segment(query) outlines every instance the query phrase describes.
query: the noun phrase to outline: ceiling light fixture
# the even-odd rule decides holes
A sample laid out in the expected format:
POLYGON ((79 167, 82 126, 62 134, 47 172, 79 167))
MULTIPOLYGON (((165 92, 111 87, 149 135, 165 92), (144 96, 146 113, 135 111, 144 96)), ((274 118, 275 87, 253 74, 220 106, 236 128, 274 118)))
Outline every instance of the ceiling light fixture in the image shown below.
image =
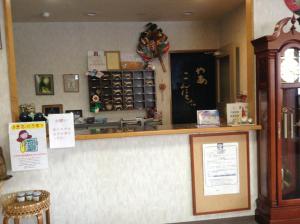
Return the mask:
POLYGON ((46 18, 50 17, 50 13, 48 12, 43 12, 42 15, 45 19, 46 18))
POLYGON ((183 14, 186 16, 190 16, 194 13, 193 12, 189 11, 185 11, 183 14))
POLYGON ((88 16, 92 17, 97 15, 97 13, 93 12, 91 12, 87 14, 88 16))

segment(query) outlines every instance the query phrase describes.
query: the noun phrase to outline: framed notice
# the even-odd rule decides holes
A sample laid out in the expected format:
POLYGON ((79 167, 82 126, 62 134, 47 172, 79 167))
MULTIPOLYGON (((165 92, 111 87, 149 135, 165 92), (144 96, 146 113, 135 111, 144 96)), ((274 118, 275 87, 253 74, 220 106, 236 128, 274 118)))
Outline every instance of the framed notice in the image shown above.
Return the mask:
POLYGON ((117 70, 121 69, 121 62, 120 55, 120 51, 105 51, 106 60, 107 70, 117 70))
POLYGON ((194 215, 210 214, 237 211, 250 209, 250 190, 249 167, 249 141, 248 132, 237 132, 235 133, 213 134, 208 134, 190 135, 190 141, 191 157, 192 179, 193 203, 193 211, 194 215))
POLYGON ((88 52, 88 71, 94 71, 92 70, 98 71, 102 71, 106 70, 106 59, 104 51, 102 50, 98 51, 90 50, 88 52))
POLYGON ((12 171, 24 171, 33 170, 44 169, 48 168, 48 156, 47 152, 46 129, 46 122, 28 122, 24 123, 9 123, 9 132, 10 152, 12 168, 12 171))

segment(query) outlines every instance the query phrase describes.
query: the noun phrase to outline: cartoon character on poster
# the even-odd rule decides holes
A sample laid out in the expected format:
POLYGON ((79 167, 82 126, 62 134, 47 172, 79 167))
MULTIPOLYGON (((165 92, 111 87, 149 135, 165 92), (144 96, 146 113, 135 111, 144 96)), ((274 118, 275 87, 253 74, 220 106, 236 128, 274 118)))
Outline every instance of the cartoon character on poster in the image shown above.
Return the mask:
POLYGON ((46 122, 27 122, 25 123, 21 122, 19 123, 10 123, 9 126, 10 155, 11 159, 12 171, 23 171, 40 169, 44 169, 48 168, 48 156, 47 152, 46 129, 46 122))
POLYGON ((38 150, 38 143, 37 138, 32 138, 32 135, 29 134, 28 131, 24 130, 22 130, 19 132, 19 136, 17 140, 20 144, 20 150, 22 153, 29 152, 37 152, 38 150))

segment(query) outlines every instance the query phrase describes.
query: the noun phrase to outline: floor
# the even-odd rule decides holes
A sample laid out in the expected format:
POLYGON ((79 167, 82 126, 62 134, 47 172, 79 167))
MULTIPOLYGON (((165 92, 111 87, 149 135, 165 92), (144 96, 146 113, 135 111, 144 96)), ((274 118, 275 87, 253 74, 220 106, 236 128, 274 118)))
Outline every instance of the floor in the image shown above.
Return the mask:
POLYGON ((193 222, 189 222, 177 223, 178 224, 257 224, 254 219, 254 216, 248 216, 246 217, 233 218, 218 220, 200 221, 193 222))

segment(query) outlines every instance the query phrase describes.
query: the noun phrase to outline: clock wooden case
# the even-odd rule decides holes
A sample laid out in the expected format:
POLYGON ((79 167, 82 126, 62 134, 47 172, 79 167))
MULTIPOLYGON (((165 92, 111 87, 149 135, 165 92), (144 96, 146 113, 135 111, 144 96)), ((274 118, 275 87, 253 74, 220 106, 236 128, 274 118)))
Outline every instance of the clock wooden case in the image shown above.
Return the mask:
POLYGON ((253 41, 256 56, 257 94, 257 107, 258 123, 262 125, 262 129, 258 134, 258 159, 259 195, 257 200, 256 219, 259 223, 266 224, 296 224, 300 223, 300 33, 296 31, 296 20, 294 16, 290 18, 286 18, 278 22, 272 35, 262 37, 253 41))

